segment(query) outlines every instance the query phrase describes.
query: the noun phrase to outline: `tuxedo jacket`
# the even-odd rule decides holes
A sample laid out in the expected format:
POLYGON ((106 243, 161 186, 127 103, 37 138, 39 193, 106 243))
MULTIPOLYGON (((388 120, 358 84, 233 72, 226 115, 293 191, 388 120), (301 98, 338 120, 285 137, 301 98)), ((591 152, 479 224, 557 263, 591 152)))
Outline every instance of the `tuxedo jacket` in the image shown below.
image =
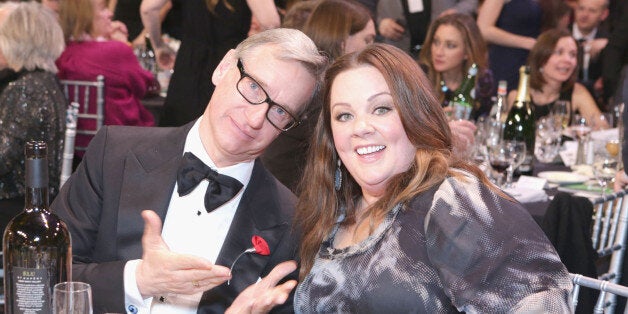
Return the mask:
MULTIPOLYGON (((583 84, 588 88, 592 95, 596 95, 593 92, 593 85, 595 82, 602 74, 603 56, 602 58, 603 53, 601 52, 595 59, 591 58, 589 65, 588 81, 583 81, 583 59, 584 53, 583 49, 579 45, 578 50, 579 57, 578 58, 578 81, 583 84)), ((599 26, 594 39, 609 38, 610 34, 599 26)), ((573 31, 573 24, 569 29, 573 31)))
MULTIPOLYGON (((87 282, 92 286, 94 313, 113 312, 125 312, 123 274, 125 262, 142 257, 141 239, 144 227, 141 210, 152 209, 164 220, 176 181, 177 171, 183 152, 185 139, 193 123, 177 128, 154 128, 117 126, 103 127, 93 139, 80 165, 63 187, 50 207, 68 226, 72 240, 73 261, 72 280, 87 282)), ((215 263, 229 267, 239 254, 251 246, 252 235, 259 235, 267 241, 271 252, 269 256, 247 254, 238 261, 230 285, 224 284, 204 293, 199 306, 198 313, 221 313, 230 305, 239 292, 268 274, 273 267, 283 261, 296 259, 298 238, 293 233, 291 225, 296 197, 282 185, 256 159, 249 184, 244 191, 224 243, 215 263)), ((290 298, 283 307, 278 307, 276 311, 292 311, 292 302, 290 298)), ((213 239, 189 239, 210 243, 213 239)), ((289 277, 296 279, 296 272, 289 277)))

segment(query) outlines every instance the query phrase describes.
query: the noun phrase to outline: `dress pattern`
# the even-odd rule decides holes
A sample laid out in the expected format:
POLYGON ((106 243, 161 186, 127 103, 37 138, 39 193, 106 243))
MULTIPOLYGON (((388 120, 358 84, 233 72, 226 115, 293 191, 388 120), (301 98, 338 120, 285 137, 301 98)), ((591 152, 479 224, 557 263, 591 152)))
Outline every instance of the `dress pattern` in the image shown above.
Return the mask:
POLYGON ((32 140, 44 140, 48 146, 50 200, 58 193, 61 161, 62 157, 65 126, 65 115, 67 103, 55 74, 48 72, 37 70, 18 72, 18 78, 7 85, 0 95, 0 200, 19 197, 23 197, 25 192, 24 181, 25 173, 24 148, 27 141, 32 140))
POLYGON ((460 311, 471 313, 495 313, 514 312, 537 313, 566 313, 571 311, 569 296, 572 286, 568 273, 554 249, 540 228, 523 207, 498 195, 466 172, 461 172, 462 177, 449 177, 440 185, 417 196, 407 205, 400 204, 390 212, 372 235, 360 243, 343 249, 335 249, 332 245, 337 228, 323 243, 311 271, 298 286, 295 295, 295 313, 454 313, 460 311))

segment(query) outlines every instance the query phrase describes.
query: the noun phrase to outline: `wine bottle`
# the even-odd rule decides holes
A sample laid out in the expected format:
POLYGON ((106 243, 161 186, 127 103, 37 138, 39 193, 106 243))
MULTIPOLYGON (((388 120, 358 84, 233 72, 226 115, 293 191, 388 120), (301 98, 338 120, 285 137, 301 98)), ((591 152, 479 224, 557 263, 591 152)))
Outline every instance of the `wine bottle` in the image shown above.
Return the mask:
POLYGON ((504 140, 512 140, 523 141, 526 145, 526 155, 524 161, 518 168, 519 174, 532 175, 533 169, 533 162, 535 139, 535 122, 534 113, 530 105, 529 82, 529 78, 530 70, 528 66, 522 66, 519 71, 520 73, 520 78, 516 98, 506 119, 503 136, 504 140))
POLYGON ((70 235, 65 223, 49 211, 47 146, 45 142, 39 141, 28 141, 25 148, 25 168, 26 172, 25 185, 25 204, 24 211, 13 218, 9 223, 4 232, 3 243, 3 258, 5 274, 5 313, 51 313, 54 284, 65 281, 71 281, 71 269, 72 259, 70 235))
POLYGON ((451 103, 453 114, 454 119, 463 119, 468 120, 470 116, 471 112, 473 108, 473 104, 475 97, 474 93, 475 89, 475 85, 476 77, 478 70, 477 66, 474 62, 469 69, 466 77, 458 90, 457 90, 451 103))

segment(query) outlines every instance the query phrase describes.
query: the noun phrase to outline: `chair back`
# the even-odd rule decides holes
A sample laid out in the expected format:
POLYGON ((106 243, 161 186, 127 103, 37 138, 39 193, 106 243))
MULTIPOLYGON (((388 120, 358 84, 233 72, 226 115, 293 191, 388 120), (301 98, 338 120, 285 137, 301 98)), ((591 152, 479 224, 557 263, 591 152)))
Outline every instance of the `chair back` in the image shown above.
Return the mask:
POLYGON ((65 134, 63 155, 60 179, 60 189, 70 176, 72 172, 75 144, 76 131, 79 107, 79 104, 76 102, 71 102, 66 111, 66 129, 65 134))
MULTIPOLYGON (((65 95, 69 102, 77 102, 79 105, 76 134, 81 135, 88 135, 91 139, 104 124, 105 111, 104 94, 105 83, 103 75, 98 75, 95 81, 63 80, 60 81, 63 87, 65 95)), ((88 144, 80 145, 77 142, 74 148, 77 151, 85 151, 88 144)))
POLYGON ((581 286, 586 287, 600 291, 593 313, 605 313, 605 308, 608 313, 613 313, 615 308, 607 309, 609 307, 608 298, 612 295, 614 300, 618 296, 628 298, 628 287, 627 287, 613 283, 607 280, 602 280, 589 277, 578 274, 570 274, 574 286, 572 294, 572 300, 574 308, 577 308, 579 291, 581 286))
MULTIPOLYGON (((619 283, 622 275, 622 268, 625 254, 628 231, 628 191, 624 190, 600 197, 592 200, 594 207, 592 234, 593 247, 597 252, 600 257, 610 256, 610 262, 607 272, 598 276, 600 280, 615 284, 619 283)), ((616 294, 605 294, 606 301, 604 303, 612 313, 616 303, 616 294)))

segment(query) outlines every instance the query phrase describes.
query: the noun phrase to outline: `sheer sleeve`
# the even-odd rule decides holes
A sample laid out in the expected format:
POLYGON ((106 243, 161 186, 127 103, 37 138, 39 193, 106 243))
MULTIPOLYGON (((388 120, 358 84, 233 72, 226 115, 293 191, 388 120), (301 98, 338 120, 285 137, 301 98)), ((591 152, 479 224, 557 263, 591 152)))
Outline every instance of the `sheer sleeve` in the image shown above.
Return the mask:
POLYGON ((520 204, 500 197, 473 177, 468 176, 459 179, 449 178, 440 187, 436 193, 424 225, 426 234, 428 255, 431 263, 437 270, 445 288, 445 292, 459 311, 472 312, 541 312, 560 313, 571 312, 569 298, 572 286, 567 271, 549 241, 527 211, 520 204))

